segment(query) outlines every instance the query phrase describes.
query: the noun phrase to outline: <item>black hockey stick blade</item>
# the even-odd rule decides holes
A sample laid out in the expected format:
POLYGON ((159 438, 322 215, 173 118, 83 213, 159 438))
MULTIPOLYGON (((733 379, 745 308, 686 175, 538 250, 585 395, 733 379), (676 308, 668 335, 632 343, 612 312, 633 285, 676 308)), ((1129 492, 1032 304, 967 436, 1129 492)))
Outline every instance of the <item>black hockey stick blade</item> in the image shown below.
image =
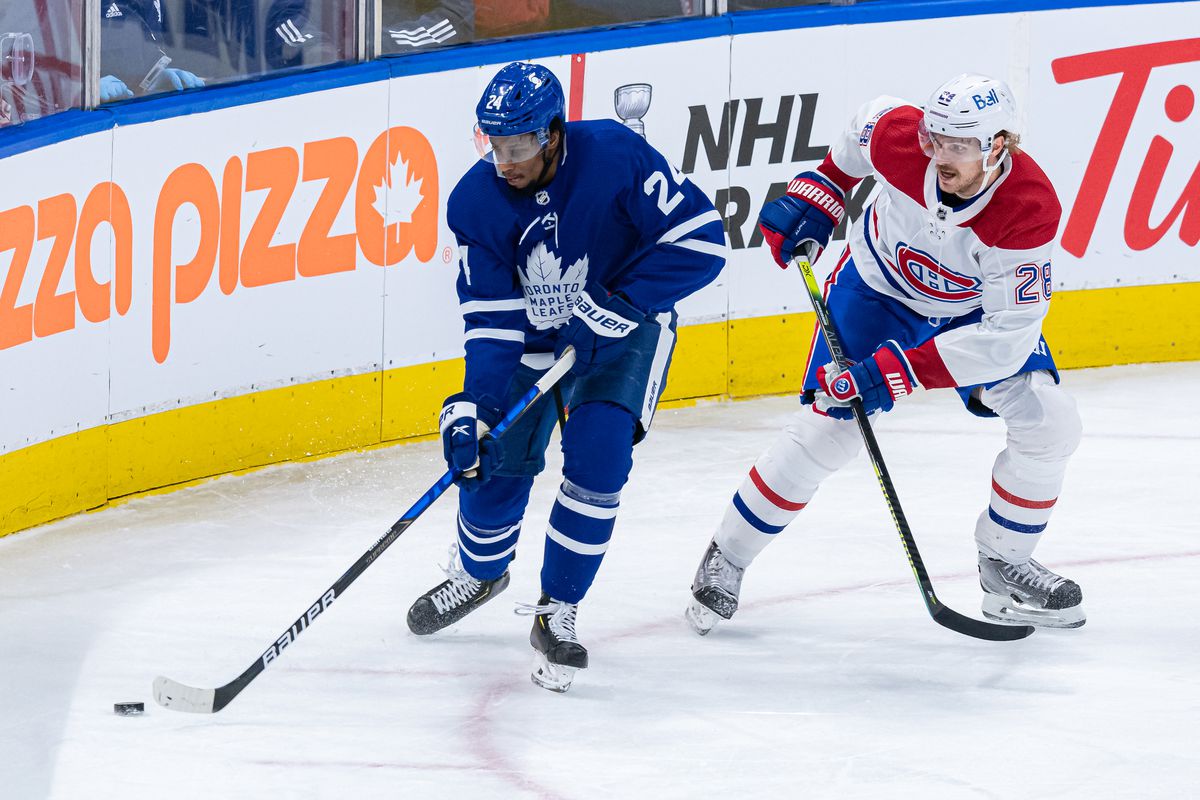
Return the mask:
POLYGON ((1035 628, 1027 625, 1010 625, 986 622, 963 615, 944 605, 939 605, 938 609, 931 613, 934 621, 950 630, 978 639, 990 641, 1013 641, 1025 638, 1034 632, 1035 628))
MULTIPOLYGON (((250 683, 279 657, 367 568, 437 499, 451 486, 456 475, 447 470, 435 484, 302 615, 280 636, 240 675, 228 684, 215 689, 192 687, 163 676, 156 677, 153 682, 153 697, 158 704, 168 709, 194 713, 214 713, 224 708, 250 683)), ((492 435, 500 437, 540 398, 566 374, 574 364, 575 356, 573 348, 568 347, 555 363, 508 412, 492 431, 492 435)))

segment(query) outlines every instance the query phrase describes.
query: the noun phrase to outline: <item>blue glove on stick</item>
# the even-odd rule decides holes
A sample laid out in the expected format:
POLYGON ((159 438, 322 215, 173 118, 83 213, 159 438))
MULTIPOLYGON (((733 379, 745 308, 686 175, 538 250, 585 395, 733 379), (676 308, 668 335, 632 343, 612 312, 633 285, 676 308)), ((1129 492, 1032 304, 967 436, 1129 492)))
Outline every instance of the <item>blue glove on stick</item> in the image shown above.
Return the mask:
POLYGON ((446 398, 440 415, 439 427, 443 445, 443 452, 448 468, 454 475, 454 482, 463 491, 474 491, 487 481, 496 468, 500 466, 502 455, 498 441, 487 432, 500 421, 502 415, 498 408, 488 402, 479 402, 472 393, 460 392, 446 398))
POLYGON ((798 248, 806 242, 813 242, 816 248, 809 254, 814 263, 827 245, 836 226, 844 218, 844 192, 819 172, 809 171, 797 175, 789 184, 786 194, 765 204, 760 213, 759 224, 776 262, 785 270, 798 248))
POLYGON ((861 398, 866 413, 891 410, 897 400, 913 393, 918 384, 912 367, 905 353, 893 339, 882 344, 872 356, 839 372, 834 362, 818 368, 817 379, 824 396, 816 395, 817 408, 837 419, 851 420, 854 416, 850 404, 854 398, 861 398))

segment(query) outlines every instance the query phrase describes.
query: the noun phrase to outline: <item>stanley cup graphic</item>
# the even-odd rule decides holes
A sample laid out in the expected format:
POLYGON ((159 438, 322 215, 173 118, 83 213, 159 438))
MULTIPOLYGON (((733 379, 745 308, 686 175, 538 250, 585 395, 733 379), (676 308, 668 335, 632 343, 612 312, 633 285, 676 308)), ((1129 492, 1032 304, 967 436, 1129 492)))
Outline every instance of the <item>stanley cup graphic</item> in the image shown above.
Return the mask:
POLYGON ((7 83, 17 86, 25 86, 30 80, 34 71, 35 59, 35 50, 32 36, 28 33, 13 33, 0 33, 0 84, 7 83))
POLYGON ((642 119, 648 111, 651 103, 652 91, 652 85, 644 83, 636 83, 619 86, 614 93, 614 105, 616 114, 626 126, 645 138, 645 127, 642 119))

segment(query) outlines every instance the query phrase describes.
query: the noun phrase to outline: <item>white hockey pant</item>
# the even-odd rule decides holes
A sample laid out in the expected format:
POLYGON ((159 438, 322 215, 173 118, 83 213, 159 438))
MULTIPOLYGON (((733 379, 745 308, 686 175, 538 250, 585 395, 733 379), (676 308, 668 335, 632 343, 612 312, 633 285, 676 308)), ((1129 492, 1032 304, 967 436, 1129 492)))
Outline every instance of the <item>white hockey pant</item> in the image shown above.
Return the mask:
POLYGON ((811 406, 805 406, 798 411, 772 446, 758 459, 732 500, 714 538, 727 559, 736 566, 746 567, 776 535, 785 528, 811 499, 821 481, 848 463, 863 445, 856 422, 835 420, 815 412, 811 406))
MULTIPOLYGON (((977 523, 976 538, 981 551, 1019 564, 1028 560, 1045 528, 1062 483, 1067 462, 1079 443, 1082 428, 1073 399, 1058 387, 1047 372, 1020 374, 980 393, 980 399, 1007 423, 1007 446, 997 458, 993 469, 991 501, 977 523)), ((796 413, 780 438, 759 458, 726 510, 715 537, 718 545, 731 563, 745 568, 812 498, 820 482, 849 462, 863 445, 856 423, 828 418, 805 406, 796 413)))
POLYGON ((980 550, 985 554, 1014 563, 1024 563, 1029 560, 1046 527, 1062 486, 1067 463, 1079 444, 1082 428, 1074 400, 1056 384, 1048 373, 1041 371, 1015 376, 979 394, 980 400, 999 415, 1007 424, 1007 446, 997 457, 993 466, 990 502, 978 519, 975 536, 980 550))

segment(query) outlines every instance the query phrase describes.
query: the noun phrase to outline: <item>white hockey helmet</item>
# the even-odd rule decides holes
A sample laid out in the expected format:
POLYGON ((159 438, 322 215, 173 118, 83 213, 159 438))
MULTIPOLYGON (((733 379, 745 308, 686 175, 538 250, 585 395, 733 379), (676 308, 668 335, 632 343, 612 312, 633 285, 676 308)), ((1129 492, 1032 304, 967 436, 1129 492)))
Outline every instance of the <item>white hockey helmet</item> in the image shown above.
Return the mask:
POLYGON ((932 143, 940 137, 951 137, 955 139, 976 139, 979 144, 978 156, 983 159, 985 171, 990 172, 999 166, 1004 157, 1003 151, 995 164, 989 166, 987 161, 995 136, 1002 131, 1012 131, 1016 115, 1016 107, 1012 92, 1004 81, 975 74, 964 74, 951 79, 935 89, 926 105, 919 131, 922 147, 932 156, 932 143))

